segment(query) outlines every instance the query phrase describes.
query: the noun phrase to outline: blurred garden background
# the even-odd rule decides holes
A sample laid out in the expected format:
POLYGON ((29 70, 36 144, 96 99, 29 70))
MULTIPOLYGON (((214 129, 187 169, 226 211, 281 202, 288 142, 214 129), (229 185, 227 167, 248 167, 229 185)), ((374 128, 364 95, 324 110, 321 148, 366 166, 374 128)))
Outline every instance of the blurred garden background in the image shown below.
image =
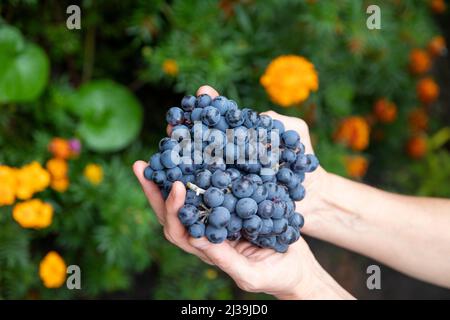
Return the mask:
MULTIPOLYGON (((375 1, 270 0, 172 1, 148 0, 112 1, 2 0, 0 4, 0 299, 107 298, 181 299, 270 298, 241 292, 224 274, 169 244, 162 236, 161 228, 151 211, 131 170, 134 160, 148 158, 165 132, 165 113, 168 107, 177 105, 184 94, 193 94, 200 85, 209 84, 240 104, 260 111, 273 109, 281 113, 304 118, 310 126, 316 153, 327 170, 395 192, 426 196, 450 197, 450 63, 446 47, 450 34, 449 3, 443 0, 375 1), (82 290, 68 290, 65 285, 67 265, 80 265, 82 290), (381 30, 368 30, 366 8, 373 3, 381 7, 381 30), (81 29, 68 30, 66 8, 75 3, 81 8, 81 29), (307 72, 303 68, 298 57, 303 57, 315 67, 307 72), (311 74, 317 74, 318 83, 311 84, 311 74)), ((373 261, 322 242, 307 238, 322 265, 350 292, 360 298, 450 298, 450 291, 414 280, 382 266, 382 290, 369 291, 366 287, 366 269, 373 261)))

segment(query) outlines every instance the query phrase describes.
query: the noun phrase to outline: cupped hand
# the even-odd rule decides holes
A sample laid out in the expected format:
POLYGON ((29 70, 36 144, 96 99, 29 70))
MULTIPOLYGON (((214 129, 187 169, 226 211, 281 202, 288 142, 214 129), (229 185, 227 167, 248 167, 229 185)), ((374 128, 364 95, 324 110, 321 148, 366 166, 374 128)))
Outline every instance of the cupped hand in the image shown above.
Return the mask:
MULTIPOLYGON (((133 169, 160 223, 163 227, 165 237, 173 244, 188 252, 197 256, 207 263, 215 265, 228 274, 241 289, 252 292, 263 292, 274 295, 279 298, 311 298, 313 293, 322 281, 318 278, 327 278, 326 283, 331 281, 318 264, 305 241, 301 238, 290 246, 286 253, 278 253, 271 249, 263 249, 255 246, 245 241, 231 242, 227 240, 219 244, 212 244, 205 237, 198 239, 190 237, 186 229, 179 220, 177 215, 178 211, 184 204, 186 193, 184 185, 180 182, 175 182, 167 199, 164 200, 158 186, 152 182, 145 179, 143 173, 147 163, 143 161, 138 161, 134 164, 133 169)), ((266 114, 282 121, 287 129, 292 129, 299 132, 308 153, 313 152, 306 123, 299 119, 282 116, 271 111, 266 114)), ((218 95, 217 91, 208 86, 203 86, 198 90, 197 95, 207 93, 213 98, 218 95)), ((317 183, 308 177, 305 182, 307 192, 313 191, 313 197, 317 183)), ((167 127, 168 135, 172 128, 167 127)), ((318 180, 321 174, 317 174, 318 180)), ((320 168, 316 171, 324 170, 320 168)))

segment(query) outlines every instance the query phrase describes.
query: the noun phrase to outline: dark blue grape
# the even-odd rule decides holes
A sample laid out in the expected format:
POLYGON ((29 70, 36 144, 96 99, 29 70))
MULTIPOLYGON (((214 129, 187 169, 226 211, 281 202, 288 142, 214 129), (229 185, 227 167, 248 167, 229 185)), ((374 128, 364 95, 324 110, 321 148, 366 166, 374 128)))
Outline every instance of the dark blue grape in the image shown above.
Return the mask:
POLYGON ((270 130, 272 127, 272 119, 270 116, 266 115, 260 115, 258 121, 258 126, 263 128, 267 130, 270 130))
POLYGON ((191 225, 190 224, 188 231, 190 235, 194 238, 200 238, 204 236, 205 234, 205 226, 203 223, 197 222, 191 225))
POLYGON ((248 174, 245 177, 249 179, 255 183, 257 185, 262 185, 263 183, 263 182, 260 176, 256 174, 252 173, 248 174))
POLYGON ((296 228, 302 228, 304 224, 304 216, 299 213, 295 212, 288 220, 290 225, 296 228))
POLYGON ((242 219, 238 216, 236 214, 232 214, 231 213, 229 222, 227 226, 227 229, 229 233, 234 233, 239 232, 242 228, 242 219))
POLYGON ((179 154, 176 151, 172 150, 166 150, 161 154, 161 158, 160 159, 163 166, 168 169, 176 167, 181 161, 179 154))
POLYGON ((241 238, 241 234, 240 232, 232 233, 228 232, 227 240, 232 241, 236 241, 240 239, 241 238))
POLYGON ((266 200, 268 193, 264 185, 257 185, 251 197, 253 199, 258 203, 263 202, 261 201, 266 200))
POLYGON ((202 94, 197 97, 195 105, 196 108, 204 108, 211 105, 212 100, 210 96, 207 94, 202 94))
POLYGON ((196 101, 196 97, 191 95, 187 95, 182 98, 181 104, 181 108, 185 111, 192 111, 195 107, 196 101))
POLYGON ((202 196, 199 194, 198 196, 195 191, 188 189, 186 193, 185 204, 190 204, 196 207, 198 207, 202 202, 202 196))
POLYGON ((243 109, 242 111, 243 113, 244 121, 243 125, 248 128, 253 128, 257 126, 258 122, 258 113, 250 109, 243 109))
POLYGON ((233 196, 234 195, 230 193, 226 193, 224 196, 224 200, 222 204, 222 206, 227 208, 230 212, 234 212, 235 211, 235 207, 238 200, 237 198, 233 196))
POLYGON ((159 151, 162 152, 166 150, 171 150, 178 146, 178 141, 174 139, 168 138, 170 137, 166 137, 162 139, 161 139, 159 143, 159 151))
POLYGON ((161 155, 160 153, 156 153, 150 157, 149 164, 153 170, 163 170, 164 168, 164 167, 161 162, 161 155))
POLYGON ((296 160, 291 164, 291 169, 295 172, 297 173, 304 172, 307 170, 309 163, 307 156, 299 153, 297 156, 296 160))
POLYGON ((275 206, 273 202, 269 200, 265 200, 258 204, 258 212, 257 210, 258 215, 262 218, 271 218, 275 209, 275 206))
POLYGON ((235 180, 232 182, 232 191, 234 195, 238 198, 246 198, 251 196, 254 191, 254 184, 251 180, 244 178, 240 178, 235 180))
POLYGON ((220 206, 219 207, 215 207, 211 212, 208 217, 208 224, 218 228, 226 227, 228 224, 230 220, 230 213, 228 209, 224 207, 220 206))
POLYGON ((183 174, 185 175, 189 174, 193 174, 195 171, 195 169, 194 164, 190 163, 192 164, 183 163, 183 159, 182 157, 181 162, 178 167, 179 167, 183 174))
POLYGON ((225 117, 225 118, 230 127, 236 127, 242 125, 244 121, 244 118, 241 110, 237 109, 230 109, 226 112, 225 117))
POLYGON ((228 168, 227 167, 226 172, 228 172, 232 181, 233 181, 239 178, 241 175, 239 171, 240 170, 238 170, 234 168, 228 168))
POLYGON ((212 185, 218 188, 223 189, 228 187, 231 183, 231 178, 228 172, 220 170, 216 170, 212 175, 211 180, 212 185))
POLYGON ((189 226, 193 224, 197 221, 199 217, 199 213, 197 208, 195 206, 188 204, 186 204, 182 207, 181 207, 178 213, 178 217, 179 217, 181 223, 186 226, 189 226))
POLYGON ((243 227, 247 232, 251 234, 258 233, 260 232, 262 225, 262 221, 260 217, 256 215, 254 215, 247 219, 244 219, 243 223, 243 227))
POLYGON ((236 204, 236 214, 240 217, 244 219, 246 219, 256 214, 258 210, 258 206, 255 200, 254 200, 250 198, 241 198, 236 204))
POLYGON ((144 173, 143 174, 145 178, 146 179, 151 181, 152 179, 152 175, 154 171, 150 166, 148 166, 144 169, 144 173))
POLYGON ((220 189, 213 187, 209 187, 203 195, 203 198, 204 202, 208 207, 213 208, 221 206, 224 200, 224 194, 220 189))
POLYGON ((295 188, 290 190, 289 192, 289 196, 295 201, 301 201, 305 196, 305 191, 304 187, 300 184, 295 188))
POLYGON ((272 123, 272 128, 278 130, 278 134, 281 135, 285 132, 285 128, 284 124, 280 121, 276 119, 274 119, 272 123))
POLYGON ((273 219, 280 219, 284 216, 286 204, 284 201, 279 200, 275 200, 274 203, 274 208, 272 216, 273 219))
POLYGON ((293 173, 290 169, 286 168, 281 168, 277 173, 277 180, 282 183, 285 184, 287 184, 291 181, 294 174, 293 173))
POLYGON ((190 141, 191 139, 190 131, 188 127, 184 125, 178 125, 172 128, 171 138, 176 141, 179 142, 183 140, 190 141))
POLYGON ((280 159, 284 162, 289 164, 294 162, 295 161, 297 156, 295 152, 293 150, 289 149, 284 149, 281 153, 280 159))
POLYGON ((287 252, 289 246, 285 244, 280 243, 277 241, 273 247, 278 253, 283 253, 287 252))
POLYGON ((184 120, 183 110, 181 108, 175 107, 173 107, 169 109, 166 115, 166 120, 170 125, 175 126, 179 124, 182 124, 184 120))
POLYGON ((281 141, 282 145, 286 147, 291 149, 295 149, 300 141, 300 138, 297 132, 293 130, 286 130, 281 136, 281 141))
POLYGON ((163 184, 166 180, 167 179, 166 174, 163 170, 157 170, 152 173, 152 178, 153 182, 157 184, 162 186, 163 184))
POLYGON ((211 183, 211 178, 212 174, 209 170, 205 169, 197 172, 195 176, 195 184, 199 187, 203 189, 206 189, 210 187, 211 183))
POLYGON ((276 237, 274 236, 260 236, 259 238, 258 236, 257 242, 260 247, 267 248, 274 248, 274 247, 276 243, 276 237))
POLYGON ((225 133, 228 128, 229 130, 229 126, 224 116, 221 116, 219 120, 214 126, 214 128, 219 130, 225 133))
POLYGON ((262 223, 261 228, 259 232, 260 235, 266 235, 272 233, 273 223, 272 219, 268 218, 270 219, 261 219, 262 223))
POLYGON ((166 175, 168 180, 172 182, 174 182, 181 179, 182 175, 183 175, 181 170, 179 167, 176 167, 166 170, 166 175))
POLYGON ((201 117, 203 110, 202 108, 195 108, 191 113, 191 122, 201 121, 201 117))
POLYGON ((195 176, 191 174, 187 174, 189 175, 182 175, 182 178, 181 176, 180 180, 185 186, 189 182, 194 184, 195 182, 195 176))
POLYGON ((273 221, 273 225, 272 232, 275 234, 280 234, 287 230, 288 225, 288 221, 286 219, 282 218, 283 219, 272 219, 273 221))
POLYGON ((218 97, 214 98, 211 104, 214 107, 218 109, 221 115, 223 115, 227 112, 228 108, 228 99, 223 96, 216 96, 218 97))
POLYGON ((288 226, 286 230, 277 237, 278 242, 289 245, 289 244, 293 243, 296 239, 295 240, 296 235, 295 230, 292 226, 288 226))
POLYGON ((205 234, 206 236, 209 241, 216 244, 223 242, 227 237, 227 232, 226 228, 217 228, 213 226, 209 225, 206 227, 205 234))
POLYGON ((309 155, 306 155, 308 162, 308 166, 306 168, 306 172, 311 172, 315 170, 319 165, 319 162, 316 156, 312 154, 307 154, 309 155))
POLYGON ((208 106, 203 109, 201 116, 201 118, 203 123, 208 126, 212 126, 216 125, 219 121, 221 116, 219 110, 211 106, 208 106))

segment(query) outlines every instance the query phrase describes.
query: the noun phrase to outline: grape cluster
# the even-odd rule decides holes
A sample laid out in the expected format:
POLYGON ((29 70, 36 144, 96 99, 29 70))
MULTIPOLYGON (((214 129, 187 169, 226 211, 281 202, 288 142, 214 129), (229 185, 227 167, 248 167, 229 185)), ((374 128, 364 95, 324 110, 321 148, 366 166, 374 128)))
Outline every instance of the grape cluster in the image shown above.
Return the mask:
POLYGON ((205 236, 211 243, 220 243, 227 239, 233 241, 243 238, 255 245, 265 248, 271 248, 279 252, 286 252, 289 245, 300 239, 300 230, 305 222, 303 216, 295 210, 295 201, 301 201, 305 196, 305 190, 302 184, 306 173, 315 170, 319 164, 318 160, 313 154, 305 154, 305 149, 297 132, 292 130, 285 130, 283 123, 266 115, 261 115, 248 108, 240 109, 234 101, 221 96, 212 99, 207 93, 196 97, 187 95, 182 99, 180 107, 173 107, 168 110, 166 120, 172 127, 171 137, 164 137, 159 144, 159 152, 152 155, 144 172, 144 176, 158 185, 165 199, 175 181, 183 182, 187 190, 184 206, 179 210, 178 217, 191 236, 197 238, 205 236))

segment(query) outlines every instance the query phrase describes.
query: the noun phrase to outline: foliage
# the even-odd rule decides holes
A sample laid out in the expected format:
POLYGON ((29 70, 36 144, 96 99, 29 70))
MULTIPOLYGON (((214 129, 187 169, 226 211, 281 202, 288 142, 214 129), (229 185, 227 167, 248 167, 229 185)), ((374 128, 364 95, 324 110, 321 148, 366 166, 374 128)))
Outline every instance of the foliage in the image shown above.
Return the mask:
MULTIPOLYGON (((427 50, 428 43, 439 31, 426 1, 371 1, 382 9, 382 30, 366 29, 366 1, 223 0, 125 1, 81 1, 82 29, 69 31, 65 24, 65 9, 71 1, 43 0, 16 0, 0 5, 0 163, 15 168, 36 160, 43 165, 53 156, 47 148, 53 137, 79 138, 84 148, 78 157, 67 159, 69 187, 64 193, 49 188, 35 196, 50 203, 55 210, 51 227, 39 230, 21 228, 12 218, 13 205, 0 207, 0 298, 41 298, 100 297, 120 291, 130 292, 133 287, 144 287, 148 298, 223 298, 240 297, 230 281, 215 270, 167 243, 131 171, 132 162, 151 154, 164 130, 163 121, 165 110, 185 93, 193 94, 199 86, 208 83, 239 103, 262 111, 270 108, 285 114, 304 118, 310 126, 315 150, 323 166, 329 171, 361 179, 389 190, 419 195, 449 197, 450 157, 448 150, 448 114, 442 100, 426 105, 417 98, 416 83, 435 71, 417 74, 410 73, 410 52, 415 49, 427 50), (285 108, 272 103, 260 80, 268 65, 281 55, 303 56, 312 63, 318 74, 319 88, 305 101, 285 108), (82 269, 82 290, 53 289, 45 288, 39 277, 39 262, 51 250, 57 251, 68 265, 77 263, 82 269), (368 124, 370 131, 368 146, 354 150, 336 141, 336 130, 355 117, 368 124), (94 186, 83 174, 86 164, 99 164, 104 172, 102 183, 94 186), (406 151, 410 137, 423 139, 427 146, 418 159, 411 159, 406 151), (422 111, 426 125, 411 124, 411 113, 418 108, 422 111), (383 105, 374 112, 374 105, 381 100, 390 108, 390 117, 383 116, 383 105), (360 165, 349 173, 349 159, 359 159, 360 165), (139 280, 143 273, 152 275, 144 285, 139 280)), ((435 66, 442 61, 435 54, 429 57, 435 66)))

